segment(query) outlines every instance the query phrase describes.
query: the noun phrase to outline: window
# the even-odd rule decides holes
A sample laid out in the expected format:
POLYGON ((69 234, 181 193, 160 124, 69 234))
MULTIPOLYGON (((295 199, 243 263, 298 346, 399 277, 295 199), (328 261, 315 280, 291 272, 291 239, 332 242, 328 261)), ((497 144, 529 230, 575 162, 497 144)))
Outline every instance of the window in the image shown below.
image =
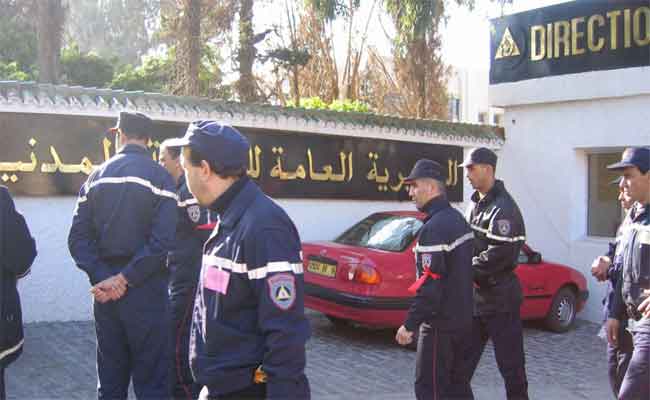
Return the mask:
POLYGON ((610 183, 620 175, 618 172, 607 170, 606 166, 614 163, 620 161, 620 152, 614 153, 600 153, 588 155, 588 236, 615 237, 617 229, 622 219, 622 212, 620 204, 618 200, 618 187, 610 183))
POLYGON ((371 215, 350 228, 340 236, 334 240, 337 243, 370 248, 388 251, 399 252, 404 250, 415 238, 420 228, 423 224, 420 220, 414 217, 379 213, 371 215))

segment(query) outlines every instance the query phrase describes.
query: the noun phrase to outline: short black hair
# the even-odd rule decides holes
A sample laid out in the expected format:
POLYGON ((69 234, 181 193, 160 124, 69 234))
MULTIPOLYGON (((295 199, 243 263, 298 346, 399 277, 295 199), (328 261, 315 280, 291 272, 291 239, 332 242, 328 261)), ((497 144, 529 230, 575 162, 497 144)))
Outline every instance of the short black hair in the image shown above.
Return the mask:
POLYGON ((222 178, 240 178, 244 177, 247 173, 246 167, 232 168, 226 168, 223 166, 213 162, 209 160, 198 150, 191 143, 188 147, 190 155, 188 160, 193 166, 197 167, 201 165, 202 161, 205 161, 213 172, 222 178))

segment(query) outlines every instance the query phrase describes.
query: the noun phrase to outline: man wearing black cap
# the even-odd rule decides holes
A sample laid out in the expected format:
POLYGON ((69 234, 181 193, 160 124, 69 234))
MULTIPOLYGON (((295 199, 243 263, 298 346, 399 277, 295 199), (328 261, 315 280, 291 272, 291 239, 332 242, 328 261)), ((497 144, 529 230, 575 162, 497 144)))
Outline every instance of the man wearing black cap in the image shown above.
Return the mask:
POLYGON ((607 282, 607 287, 603 303, 604 319, 605 323, 598 335, 607 339, 607 349, 608 375, 611 387, 615 397, 617 399, 621 384, 632 356, 633 346, 632 336, 627 329, 627 315, 622 309, 617 316, 613 307, 614 303, 615 288, 618 282, 622 277, 622 255, 623 246, 619 245, 627 230, 631 227, 635 212, 634 203, 620 185, 620 178, 610 183, 617 186, 619 190, 618 199, 625 216, 617 231, 615 242, 609 244, 609 250, 605 255, 597 257, 592 264, 591 274, 600 282, 607 282), (616 327, 617 331, 608 333, 608 328, 612 329, 616 327), (607 323, 609 319, 618 321, 614 325, 614 321, 607 323))
MULTIPOLYGON (((638 147, 625 149, 620 162, 607 166, 611 170, 621 171, 622 175, 620 187, 637 204, 630 228, 626 230, 617 246, 621 246, 622 262, 622 275, 615 289, 613 312, 615 316, 626 313, 628 317, 628 330, 632 332, 634 345, 632 356, 617 396, 622 400, 650 400, 650 319, 645 313, 649 303, 650 285, 650 147, 638 147)), ((615 344, 619 342, 618 333, 621 322, 615 318, 608 318, 607 323, 608 339, 615 344)))
POLYGON ((211 121, 196 121, 190 125, 184 138, 170 144, 182 147, 182 162, 190 191, 202 206, 208 207, 219 215, 217 226, 204 246, 203 261, 197 289, 190 342, 190 365, 196 381, 203 386, 200 399, 309 399, 310 391, 305 373, 305 344, 310 335, 309 323, 304 314, 304 286, 300 238, 294 225, 285 212, 259 189, 247 176, 249 142, 236 129, 211 121))
POLYGON ((172 398, 177 399, 190 400, 198 398, 201 387, 194 382, 189 366, 189 337, 195 293, 198 282, 201 265, 203 246, 209 237, 216 224, 217 217, 212 215, 208 209, 200 206, 189 190, 181 163, 181 147, 174 147, 169 145, 174 139, 167 139, 160 144, 158 161, 170 174, 176 183, 176 191, 178 198, 178 223, 176 229, 176 238, 173 250, 168 255, 170 311, 172 324, 171 343, 173 368, 169 378, 172 398))
POLYGON ((505 383, 507 399, 528 399, 527 389, 528 385, 525 369, 525 357, 523 345, 523 331, 520 316, 520 307, 523 300, 523 295, 520 283, 514 272, 521 248, 525 241, 525 228, 523 218, 517 205, 505 188, 503 182, 495 178, 497 155, 487 148, 478 148, 470 152, 463 165, 470 183, 476 191, 471 198, 472 202, 468 208, 466 216, 474 233, 473 279, 476 286, 474 293, 474 315, 471 333, 463 342, 466 346, 462 370, 466 371, 467 377, 471 379, 481 357, 488 339, 492 339, 497 363, 505 383))
POLYGON ((168 398, 167 376, 169 368, 168 345, 168 306, 166 257, 174 242, 177 203, 173 180, 167 171, 152 160, 146 145, 154 128, 152 121, 144 114, 122 112, 114 129, 122 146, 118 153, 91 173, 85 184, 81 187, 68 240, 70 252, 78 267, 86 272, 92 285, 93 304, 97 341, 98 399, 126 399, 129 381, 133 379, 133 387, 137 398, 158 399, 168 398))
POLYGON ((462 399, 466 389, 461 386, 467 382, 457 379, 460 373, 458 359, 463 331, 471 327, 472 319, 472 270, 473 234, 462 214, 452 207, 447 199, 442 167, 436 162, 425 158, 417 161, 411 173, 405 180, 409 186, 409 193, 418 210, 428 214, 420 231, 415 251, 417 282, 408 289, 416 294, 404 325, 400 327, 396 335, 397 342, 405 346, 413 340, 414 331, 419 330, 415 386, 417 400, 444 398, 462 399))

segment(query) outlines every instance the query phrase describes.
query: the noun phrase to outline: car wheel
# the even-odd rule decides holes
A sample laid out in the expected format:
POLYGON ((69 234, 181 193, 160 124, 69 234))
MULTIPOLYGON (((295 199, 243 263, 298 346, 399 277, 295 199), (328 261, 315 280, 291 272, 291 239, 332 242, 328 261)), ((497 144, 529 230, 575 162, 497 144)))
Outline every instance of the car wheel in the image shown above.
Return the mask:
POLYGON ((327 319, 334 325, 337 327, 346 327, 350 325, 350 323, 348 320, 341 318, 329 315, 326 315, 327 319))
POLYGON ((576 296, 574 291, 567 287, 562 287, 555 295, 550 309, 546 317, 545 323, 547 328, 552 331, 560 333, 568 331, 574 323, 576 315, 576 296))

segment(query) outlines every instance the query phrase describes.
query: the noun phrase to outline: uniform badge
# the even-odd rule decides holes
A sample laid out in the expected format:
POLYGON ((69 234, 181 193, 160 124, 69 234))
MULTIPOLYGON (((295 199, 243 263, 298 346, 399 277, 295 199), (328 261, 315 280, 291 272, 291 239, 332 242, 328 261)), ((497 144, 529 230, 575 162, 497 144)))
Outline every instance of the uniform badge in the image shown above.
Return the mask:
POLYGON ((511 225, 509 220, 498 220, 496 221, 497 225, 497 228, 499 233, 504 236, 510 234, 511 230, 511 225))
POLYGON ((267 279, 269 290, 269 295, 275 306, 286 311, 294 304, 296 297, 296 291, 295 278, 292 274, 282 273, 271 276, 267 279))
POLYGON ((201 213, 200 207, 197 205, 192 205, 187 208, 187 210, 188 216, 193 223, 197 223, 199 221, 201 213))
POLYGON ((422 263, 423 269, 430 268, 432 260, 432 255, 429 253, 424 253, 426 254, 422 254, 422 263))

